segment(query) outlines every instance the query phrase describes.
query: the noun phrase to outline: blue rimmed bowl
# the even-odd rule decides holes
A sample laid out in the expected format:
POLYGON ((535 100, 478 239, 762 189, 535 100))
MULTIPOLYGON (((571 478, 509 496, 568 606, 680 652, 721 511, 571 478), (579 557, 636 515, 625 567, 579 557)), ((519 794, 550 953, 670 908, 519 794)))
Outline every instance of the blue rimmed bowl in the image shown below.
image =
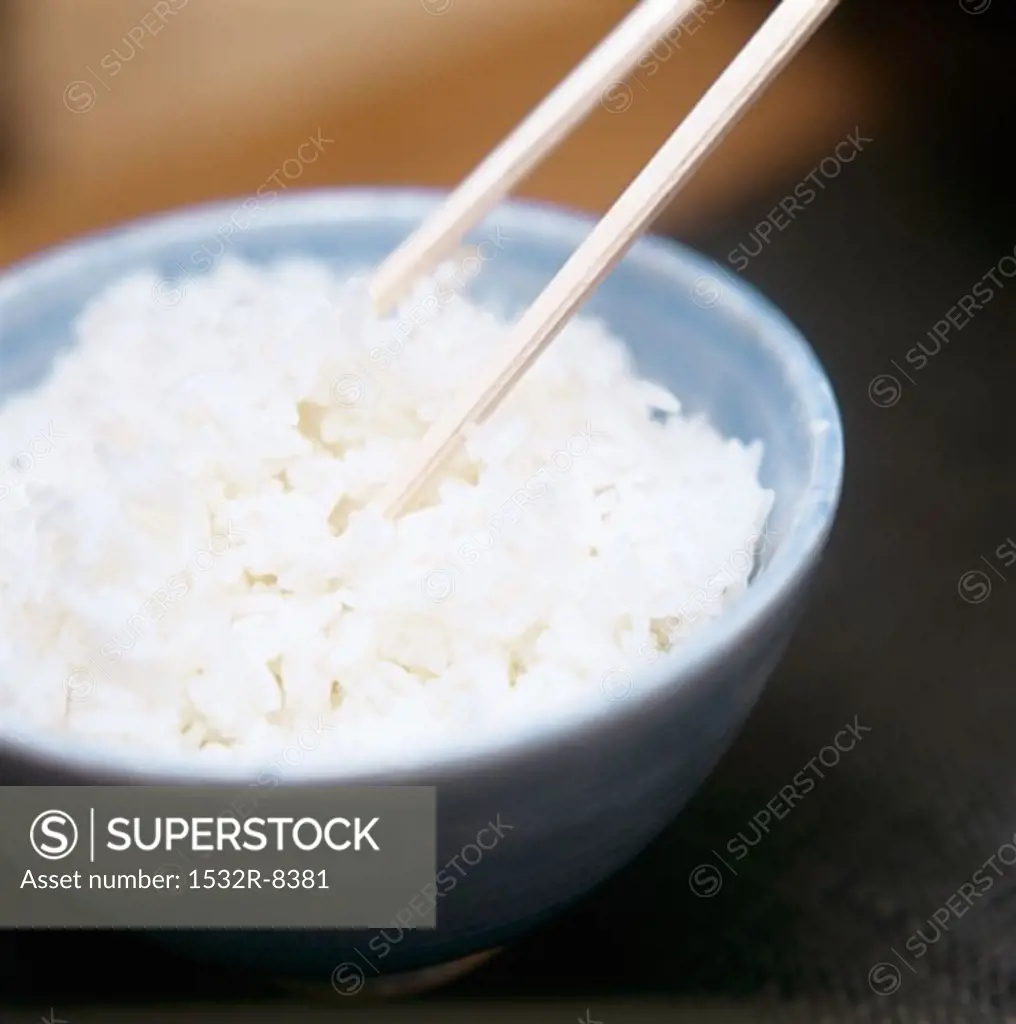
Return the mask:
MULTIPOLYGON (((629 345, 642 372, 674 390, 688 413, 704 413, 723 434, 765 444, 760 480, 776 494, 763 561, 745 596, 676 652, 659 658, 611 698, 498 741, 464 745, 437 757, 405 756, 340 772, 309 756, 286 777, 287 784, 430 784, 439 787, 439 865, 448 873, 434 931, 394 926, 381 932, 207 932, 165 935, 199 954, 220 956, 255 969, 327 981, 337 967, 336 988, 353 991, 358 979, 442 964, 499 946, 568 904, 636 856, 681 809, 738 733, 789 641, 835 516, 844 466, 841 422, 833 391, 812 350, 791 323, 764 298, 702 256, 667 240, 647 239, 640 241, 594 295, 584 310, 601 318, 629 345), (462 853, 485 830, 487 848, 476 863, 463 864, 462 853), (494 843, 489 828, 500 820, 494 843)), ((440 200, 438 194, 396 190, 343 190, 284 194, 265 207, 240 200, 174 212, 70 244, 0 273, 0 400, 43 379, 56 352, 72 343, 71 322, 103 287, 131 272, 150 268, 162 276, 155 298, 168 306, 186 300, 187 284, 227 254, 259 263, 290 256, 313 257, 350 272, 374 264, 394 248, 440 200)), ((0 784, 252 783, 259 773, 248 768, 145 757, 17 728, 0 731, 0 784)), ((474 234, 474 241, 498 239, 495 262, 475 279, 474 295, 511 314, 533 299, 592 227, 591 219, 547 206, 516 201, 500 206, 474 234)))

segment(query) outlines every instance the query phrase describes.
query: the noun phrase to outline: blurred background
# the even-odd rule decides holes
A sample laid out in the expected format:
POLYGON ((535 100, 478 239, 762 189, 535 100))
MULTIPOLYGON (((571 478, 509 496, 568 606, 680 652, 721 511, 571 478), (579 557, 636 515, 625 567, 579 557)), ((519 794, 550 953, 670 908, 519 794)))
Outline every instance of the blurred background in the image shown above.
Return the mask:
MULTIPOLYGON (((138 935, 0 934, 0 1020, 86 1022, 196 1018, 402 1020, 535 1021, 1016 1021, 1016 868, 1006 869, 978 903, 902 971, 897 951, 1016 829, 1016 648, 1012 643, 1016 582, 989 555, 1016 532, 1014 286, 1005 287, 914 377, 897 365, 1016 245, 1016 215, 1007 134, 1013 119, 1013 5, 1005 0, 847 0, 663 215, 656 229, 706 252, 770 295, 810 338, 836 385, 847 425, 848 471, 843 507, 812 607, 746 731, 691 806, 639 860, 563 917, 459 981, 412 1003, 352 1006, 328 988, 300 992, 165 955, 138 935), (738 831, 846 722, 868 726, 863 742, 710 899, 689 887, 689 873, 738 831), (772 211, 819 167, 823 187, 787 227, 773 227, 772 211), (972 603, 956 584, 974 569, 989 581, 987 598, 972 603), (828 163, 840 142, 862 139, 851 161, 828 163)), ((72 236, 174 206, 255 192, 312 136, 332 140, 286 187, 380 184, 452 186, 634 5, 625 0, 0 0, 0 268, 72 236)), ((610 99, 519 190, 521 194, 601 213, 775 5, 758 0, 709 0, 702 22, 610 99)))
MULTIPOLYGON (((623 16, 631 0, 167 0, 162 6, 141 0, 8 0, 2 5, 5 89, 0 125, 5 192, 0 194, 0 261, 6 262, 72 234, 167 207, 254 191, 318 128, 337 142, 292 187, 369 183, 447 185, 456 181, 623 16)), ((823 32, 776 84, 668 215, 667 224, 704 224, 839 142, 844 124, 863 110, 869 123, 886 113, 891 85, 865 67, 869 54, 841 31, 823 32)), ((594 211, 603 211, 764 17, 769 4, 755 0, 710 0, 706 14, 675 50, 661 48, 659 66, 641 70, 632 95, 597 113, 525 186, 527 194, 594 211)))

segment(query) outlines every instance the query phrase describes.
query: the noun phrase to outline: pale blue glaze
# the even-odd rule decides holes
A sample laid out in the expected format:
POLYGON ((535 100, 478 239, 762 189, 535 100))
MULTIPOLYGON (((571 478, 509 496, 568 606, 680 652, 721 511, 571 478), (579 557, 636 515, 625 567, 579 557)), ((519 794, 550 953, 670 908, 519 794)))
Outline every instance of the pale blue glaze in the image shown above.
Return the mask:
MULTIPOLYGON (((294 783, 425 783, 439 785, 439 866, 450 860, 497 814, 515 828, 439 902, 438 931, 408 931, 382 959, 370 950, 366 933, 204 933, 173 936, 196 953, 213 953, 270 971, 299 973, 322 979, 357 946, 385 972, 423 966, 499 944, 580 895, 636 855, 683 806, 737 734, 786 645, 835 515, 843 470, 842 424, 830 383, 803 337, 769 302, 710 260, 667 240, 640 241, 583 310, 601 317, 630 346, 641 369, 676 391, 687 412, 704 412, 723 433, 766 446, 761 481, 777 493, 771 521, 776 539, 748 593, 710 628, 633 680, 632 693, 511 738, 496 746, 461 746, 438 761, 412 757, 381 770, 336 775, 311 759, 293 771, 294 783)), ((216 252, 215 234, 241 207, 240 200, 176 212, 74 243, 0 274, 0 396, 42 380, 55 352, 71 343, 69 324, 99 289, 127 273, 148 268, 169 275, 204 245, 216 252)), ((367 190, 290 193, 256 215, 253 225, 229 239, 228 254, 259 262, 298 254, 351 270, 375 263, 391 250, 436 202, 434 193, 367 190)), ((590 228, 590 219, 536 204, 512 203, 501 206, 473 236, 478 242, 500 226, 505 246, 477 281, 476 294, 513 312, 536 296, 590 228)), ((0 784, 248 781, 251 775, 222 766, 198 776, 185 762, 139 758, 61 738, 0 732, 0 784)))

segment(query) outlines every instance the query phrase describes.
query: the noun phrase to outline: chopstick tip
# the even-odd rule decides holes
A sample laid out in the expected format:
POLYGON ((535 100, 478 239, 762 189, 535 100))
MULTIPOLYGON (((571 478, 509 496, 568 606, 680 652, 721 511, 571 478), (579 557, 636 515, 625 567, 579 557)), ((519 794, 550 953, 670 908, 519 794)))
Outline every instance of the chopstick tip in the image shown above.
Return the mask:
POLYGON ((385 293, 384 289, 377 281, 370 283, 369 292, 371 307, 374 313, 379 317, 383 317, 390 312, 393 304, 391 296, 385 293))

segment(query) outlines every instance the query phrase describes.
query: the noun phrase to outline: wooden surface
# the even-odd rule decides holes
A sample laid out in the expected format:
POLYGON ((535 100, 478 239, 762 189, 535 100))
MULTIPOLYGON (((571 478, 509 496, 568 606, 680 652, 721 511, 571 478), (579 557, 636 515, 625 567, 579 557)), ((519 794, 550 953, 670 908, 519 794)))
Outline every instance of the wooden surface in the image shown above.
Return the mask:
MULTIPOLYGON (((253 192, 318 131, 335 142, 304 168, 292 187, 376 183, 450 186, 459 180, 632 6, 628 0, 455 0, 442 15, 430 14, 422 0, 218 0, 213 4, 192 0, 159 24, 149 0, 15 0, 21 177, 0 196, 0 265, 79 233, 173 206, 253 192), (94 89, 94 106, 78 113, 89 96, 82 82, 94 89)), ((710 0, 710 14, 688 26, 676 45, 664 44, 624 91, 618 91, 565 144, 517 192, 593 211, 604 211, 763 19, 770 5, 758 0, 710 0)), ((852 112, 870 89, 866 76, 832 31, 823 31, 714 155, 665 220, 686 225, 709 217, 799 166, 807 170, 853 127, 852 112)))

